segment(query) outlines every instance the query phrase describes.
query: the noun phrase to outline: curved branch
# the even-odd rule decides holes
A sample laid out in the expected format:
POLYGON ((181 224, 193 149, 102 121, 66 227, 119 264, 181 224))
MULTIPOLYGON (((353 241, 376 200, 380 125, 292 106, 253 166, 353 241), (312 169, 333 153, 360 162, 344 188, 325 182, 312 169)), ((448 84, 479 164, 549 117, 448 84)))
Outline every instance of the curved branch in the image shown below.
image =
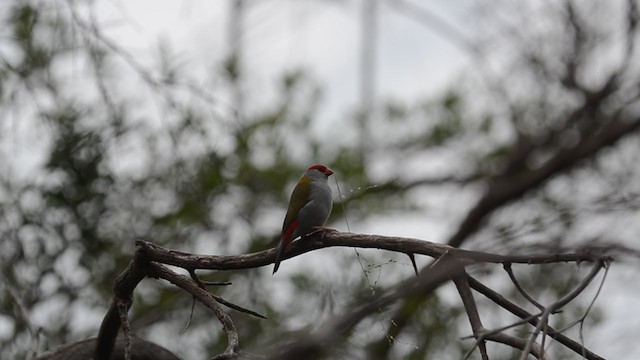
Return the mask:
MULTIPOLYGON (((526 176, 498 176, 490 182, 486 193, 469 212, 456 231, 446 243, 454 247, 459 247, 468 237, 479 229, 484 219, 496 209, 520 197, 528 191, 536 188, 555 175, 572 168, 581 160, 591 157, 603 148, 614 144, 624 136, 640 129, 640 119, 616 120, 607 121, 596 131, 588 136, 584 136, 576 146, 570 149, 561 149, 553 157, 537 168, 527 172, 526 176)), ((612 90, 605 86, 599 93, 598 101, 602 103, 612 90)), ((575 112, 583 111, 585 107, 594 106, 590 101, 575 112)))
POLYGON ((150 275, 156 277, 162 278, 187 291, 206 306, 211 309, 222 324, 228 339, 228 344, 224 353, 215 357, 215 359, 237 359, 239 350, 239 338, 237 330, 230 316, 219 306, 216 297, 200 287, 194 282, 185 276, 177 274, 160 264, 152 263, 150 266, 150 275))
MULTIPOLYGON (((147 276, 165 279, 185 290, 208 307, 213 310, 222 325, 228 339, 228 346, 223 354, 218 355, 217 359, 237 359, 239 352, 239 338, 234 325, 230 317, 218 304, 219 299, 202 288, 198 284, 186 277, 175 273, 160 264, 155 263, 142 251, 142 247, 138 246, 131 261, 123 273, 116 279, 114 287, 114 298, 108 311, 101 325, 94 352, 94 360, 106 360, 110 359, 114 349, 118 333, 121 327, 125 325, 126 313, 132 305, 134 288, 147 276)), ((264 316, 246 309, 236 306, 235 308, 241 311, 249 312, 264 318, 264 316)), ((220 298, 227 306, 234 305, 220 298)), ((125 346, 125 353, 128 353, 128 346, 125 346)), ((129 343, 125 337, 125 345, 129 343)))
MULTIPOLYGON (((343 247, 372 248, 397 252, 420 254, 435 258, 448 254, 457 259, 472 263, 507 263, 542 264, 564 262, 579 262, 610 261, 614 258, 601 247, 596 247, 597 251, 592 251, 591 247, 583 247, 560 253, 523 255, 511 254, 502 255, 454 248, 450 246, 412 238, 394 237, 332 231, 315 234, 299 241, 295 241, 285 254, 285 259, 300 255, 318 249, 338 246, 343 247)), ((206 255, 196 255, 168 249, 146 241, 136 241, 136 245, 150 260, 187 269, 231 270, 255 268, 271 264, 275 261, 276 248, 248 254, 228 256, 206 255)))
POLYGON ((515 287, 518 292, 528 301, 538 309, 543 310, 544 306, 535 299, 524 289, 515 276, 512 267, 510 263, 503 266, 508 275, 515 287))
MULTIPOLYGON (((375 248, 403 253, 409 252, 430 256, 437 259, 427 270, 420 272, 418 279, 411 278, 367 301, 358 303, 345 315, 335 319, 315 333, 283 349, 278 358, 293 358, 302 351, 313 350, 320 354, 328 351, 326 344, 338 341, 342 335, 349 333, 362 319, 402 299, 413 296, 430 293, 443 283, 454 277, 467 276, 472 287, 477 289, 464 270, 465 266, 478 263, 518 263, 539 264, 563 262, 593 262, 600 264, 612 261, 611 252, 621 250, 617 247, 610 250, 601 246, 579 248, 572 252, 566 251, 557 253, 530 255, 502 255, 458 249, 449 246, 416 239, 324 231, 295 242, 285 255, 287 259, 310 251, 333 246, 375 248)), ((148 276, 165 279, 185 290, 212 310, 222 324, 228 339, 227 350, 215 358, 222 359, 236 359, 240 354, 238 334, 230 317, 218 304, 223 304, 238 310, 263 317, 259 314, 230 303, 208 292, 186 276, 177 274, 162 265, 179 266, 193 273, 195 269, 224 270, 253 268, 268 265, 274 261, 276 250, 271 249, 256 253, 233 256, 215 256, 195 255, 167 249, 149 242, 137 241, 134 256, 127 268, 115 281, 112 305, 103 321, 97 341, 94 356, 95 360, 106 360, 111 356, 118 332, 122 324, 117 305, 121 307, 121 314, 131 307, 133 291, 140 281, 148 276)), ((562 306, 577 293, 573 293, 557 302, 555 306, 562 306)), ((473 334, 478 335, 482 325, 478 322, 473 334)), ((494 340, 488 336, 483 339, 494 340)))
MULTIPOLYGON (((495 291, 489 288, 471 276, 468 276, 469 283, 471 287, 491 300, 501 307, 522 319, 526 319, 528 323, 534 326, 538 326, 539 322, 538 316, 533 315, 517 305, 511 302, 495 291)), ((578 354, 582 355, 585 359, 594 360, 604 360, 604 359, 583 346, 579 343, 562 334, 561 332, 548 325, 545 330, 547 335, 578 354)))
POLYGON ((542 316, 540 317, 535 329, 527 342, 526 346, 521 355, 520 359, 525 360, 531 349, 533 349, 535 340, 541 331, 545 334, 547 333, 548 321, 549 316, 566 305, 585 290, 586 288, 605 265, 603 262, 597 261, 599 262, 594 263, 590 272, 580 283, 576 288, 561 298, 544 309, 542 316))

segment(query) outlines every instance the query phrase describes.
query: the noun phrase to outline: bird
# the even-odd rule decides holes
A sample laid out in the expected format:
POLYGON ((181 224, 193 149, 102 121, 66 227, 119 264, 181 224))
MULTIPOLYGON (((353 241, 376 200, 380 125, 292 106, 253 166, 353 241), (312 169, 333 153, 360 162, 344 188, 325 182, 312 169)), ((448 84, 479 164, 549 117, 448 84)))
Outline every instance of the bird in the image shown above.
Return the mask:
POLYGON ((302 237, 322 227, 328 219, 332 209, 332 192, 327 180, 334 172, 323 165, 313 165, 306 170, 294 188, 290 197, 288 208, 283 224, 280 240, 272 275, 276 273, 284 256, 286 250, 294 239, 298 237, 302 237))

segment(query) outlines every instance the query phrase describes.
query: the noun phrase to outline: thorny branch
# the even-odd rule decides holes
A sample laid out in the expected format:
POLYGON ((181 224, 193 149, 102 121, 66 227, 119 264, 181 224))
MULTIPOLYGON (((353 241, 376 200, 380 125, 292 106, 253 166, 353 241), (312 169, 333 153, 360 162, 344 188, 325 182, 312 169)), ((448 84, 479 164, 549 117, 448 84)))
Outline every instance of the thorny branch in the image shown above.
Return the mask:
MULTIPOLYGON (((202 288, 185 276, 177 274, 166 267, 157 263, 153 263, 149 265, 151 269, 150 275, 156 277, 164 279, 188 292, 214 312, 216 316, 223 326, 223 328, 228 337, 228 345, 224 353, 214 358, 216 359, 233 359, 237 358, 239 347, 239 339, 237 330, 229 314, 226 313, 218 303, 217 297, 202 288)), ((267 317, 254 312, 250 312, 259 317, 265 318, 267 317)), ((234 306, 235 310, 241 307, 234 306)))
MULTIPOLYGON (((459 249, 445 245, 418 239, 338 232, 324 232, 321 236, 313 236, 301 241, 294 242, 285 254, 285 259, 303 254, 318 249, 337 246, 364 248, 373 248, 404 253, 409 252, 428 256, 436 259, 447 253, 467 264, 482 263, 496 263, 545 264, 563 262, 592 262, 600 260, 607 261, 613 260, 613 255, 634 251, 626 248, 616 248, 611 252, 596 246, 597 252, 588 246, 558 252, 538 254, 513 254, 505 255, 459 249)), ((188 269, 231 270, 246 269, 264 266, 273 263, 277 249, 271 249, 253 253, 234 256, 218 256, 196 255, 164 248, 153 243, 142 241, 137 241, 138 250, 153 261, 188 269)))
POLYGON ((470 322, 473 334, 477 341, 476 344, 478 346, 482 359, 485 360, 489 359, 486 346, 486 343, 483 336, 485 329, 481 321, 479 312, 466 276, 458 276, 453 279, 461 298, 470 322))
MULTIPOLYGON (((315 333, 284 347, 281 352, 272 356, 283 359, 294 358, 303 352, 314 351, 319 355, 329 351, 325 344, 335 342, 348 333, 365 317, 406 297, 429 293, 448 280, 455 278, 459 287, 474 330, 474 335, 479 342, 493 341, 513 346, 542 358, 540 347, 532 343, 527 350, 527 342, 496 332, 488 332, 482 326, 473 298, 470 294, 469 286, 473 287, 473 281, 464 270, 465 266, 478 263, 511 263, 540 264, 558 262, 593 262, 599 264, 613 260, 612 255, 600 249, 596 252, 585 248, 557 253, 525 255, 511 254, 507 255, 484 253, 453 248, 449 246, 416 239, 336 232, 324 232, 293 243, 284 257, 297 256, 313 250, 333 246, 375 248, 405 253, 410 252, 430 256, 439 260, 427 271, 421 272, 418 281, 411 279, 363 303, 357 305, 344 316, 337 318, 315 333)), ((275 258, 275 248, 256 253, 234 256, 214 256, 196 255, 170 250, 148 242, 137 241, 134 260, 116 283, 116 298, 130 299, 133 288, 144 276, 162 278, 187 291, 215 313, 228 337, 228 346, 224 353, 219 355, 219 359, 234 359, 240 354, 238 334, 229 315, 222 310, 220 298, 208 292, 186 276, 176 274, 163 265, 177 266, 192 272, 197 269, 222 270, 249 269, 271 264, 275 258)), ((555 304, 553 310, 558 309, 579 294, 577 290, 555 304)), ((525 314, 521 317, 536 325, 542 324, 529 314, 525 314)), ((258 313, 230 304, 232 308, 261 317, 258 313)), ((590 352, 579 345, 579 351, 590 352)), ((109 335, 114 338, 118 329, 109 335)), ((108 314, 104 323, 111 321, 108 314)), ((483 358, 489 358, 483 349, 483 358)))
POLYGON ((535 300, 521 285, 515 276, 512 269, 511 263, 508 263, 503 266, 510 278, 516 289, 523 297, 533 305, 542 311, 545 307, 535 300))
POLYGON ((117 279, 114 286, 114 300, 102 323, 95 348, 94 359, 99 360, 105 360, 109 359, 113 351, 119 330, 122 326, 125 331, 125 356, 129 353, 130 337, 127 333, 128 323, 125 312, 132 306, 133 292, 138 283, 148 276, 164 279, 185 290, 204 305, 213 310, 221 323, 228 339, 228 346, 226 350, 214 358, 221 359, 234 359, 238 357, 239 341, 237 331, 229 315, 222 310, 218 304, 222 299, 225 305, 240 311, 264 318, 266 317, 258 313, 231 303, 209 293, 195 282, 184 276, 180 275, 157 263, 147 255, 142 252, 140 246, 138 246, 128 267, 117 279))
POLYGON ((603 261, 597 261, 592 267, 591 271, 575 289, 557 301, 546 307, 543 310, 542 316, 540 316, 539 321, 534 331, 527 342, 526 346, 521 355, 520 360, 526 360, 528 353, 534 344, 537 337, 542 330, 546 334, 547 331, 542 329, 547 327, 549 316, 567 304, 584 291, 598 273, 605 265, 603 261))
MULTIPOLYGON (((396 288, 391 289, 368 301, 356 304, 319 331, 311 335, 305 335, 293 341, 278 353, 272 354, 272 358, 285 359, 295 359, 304 354, 308 357, 311 353, 315 359, 329 353, 330 345, 347 335, 361 319, 388 306, 398 300, 405 300, 409 297, 419 294, 423 295, 434 291, 438 286, 453 278, 458 286, 474 330, 474 335, 480 344, 485 341, 491 341, 507 345, 533 355, 539 359, 546 359, 543 347, 536 343, 495 331, 488 331, 483 328, 475 307, 475 302, 470 294, 469 286, 478 289, 477 281, 466 274, 464 267, 469 264, 470 252, 453 249, 446 249, 443 256, 426 271, 422 271, 416 285, 414 280, 407 280, 396 288), (420 291, 410 286, 416 286, 420 291)), ((549 327, 545 327, 543 331, 579 354, 585 354, 586 359, 600 359, 602 358, 549 327)), ((496 302, 529 323, 539 325, 542 321, 506 300, 502 298, 502 302, 496 302), (519 309, 519 312, 512 309, 519 309)), ((562 298, 553 305, 552 313, 582 292, 593 277, 591 273, 576 289, 562 298)), ((496 293, 485 287, 479 291, 494 300, 496 293)), ((325 234, 325 238, 353 235, 357 237, 364 235, 352 234, 338 234, 333 232, 325 234)), ((387 246, 393 242, 383 237, 371 236, 387 246)), ((596 260, 594 267, 599 269, 604 262, 596 260)), ((320 246, 325 239, 318 239, 315 246, 320 246)), ((408 240, 407 244, 414 245, 410 239, 397 239, 397 241, 408 240)), ((486 350, 481 350, 482 357, 487 359, 486 350)), ((368 244, 360 243, 360 247, 369 247, 368 244)), ((331 243, 337 246, 335 238, 331 243)), ((485 257, 478 252, 477 257, 485 257)), ((351 243, 350 246, 358 246, 351 243)))
MULTIPOLYGON (((485 296, 501 307, 524 320, 532 325, 536 326, 540 323, 539 318, 542 314, 542 313, 535 315, 531 314, 519 306, 508 300, 498 293, 484 285, 479 281, 472 277, 468 276, 469 283, 472 288, 485 296)), ((571 339, 564 335, 559 331, 548 325, 545 329, 545 334, 549 336, 571 350, 581 355, 586 359, 599 360, 603 360, 605 359, 585 348, 579 343, 571 339)))

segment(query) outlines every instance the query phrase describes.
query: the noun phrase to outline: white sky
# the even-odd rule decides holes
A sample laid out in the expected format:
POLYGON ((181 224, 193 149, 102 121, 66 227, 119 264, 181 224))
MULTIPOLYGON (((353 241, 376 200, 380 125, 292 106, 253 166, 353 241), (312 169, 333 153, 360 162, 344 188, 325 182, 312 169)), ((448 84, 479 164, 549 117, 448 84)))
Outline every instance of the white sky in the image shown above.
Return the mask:
MULTIPOLYGON (((301 67, 309 71, 321 84, 324 90, 324 122, 340 121, 341 117, 348 116, 358 102, 359 70, 359 50, 361 8, 358 1, 313 1, 267 0, 263 1, 247 1, 243 42, 244 64, 251 87, 247 89, 248 105, 265 104, 274 92, 274 81, 288 69, 301 67)), ((198 1, 164 2, 145 0, 132 2, 118 1, 102 1, 97 3, 97 14, 107 34, 127 50, 138 55, 143 60, 151 61, 156 53, 159 41, 163 41, 196 76, 221 66, 221 62, 228 54, 228 18, 230 1, 198 1)), ((382 97, 391 96, 409 101, 441 90, 465 64, 466 55, 449 42, 423 26, 386 6, 381 6, 379 26, 377 93, 382 97)), ((455 6, 431 6, 452 23, 464 20, 472 0, 467 0, 455 6)))

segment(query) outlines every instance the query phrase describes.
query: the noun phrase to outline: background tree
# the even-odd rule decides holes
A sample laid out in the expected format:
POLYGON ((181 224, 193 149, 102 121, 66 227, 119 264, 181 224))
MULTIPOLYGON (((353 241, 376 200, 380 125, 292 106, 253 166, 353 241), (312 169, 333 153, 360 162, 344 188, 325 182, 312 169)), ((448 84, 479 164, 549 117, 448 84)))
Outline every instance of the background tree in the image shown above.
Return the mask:
MULTIPOLYGON (((308 72, 294 68, 279 77, 279 93, 262 108, 247 108, 249 77, 243 73, 242 49, 251 43, 234 46, 227 60, 206 76, 191 73, 169 46, 158 45, 157 66, 149 67, 107 36, 96 19, 94 3, 62 2, 13 2, 3 5, 0 86, 3 157, 0 194, 0 255, 5 291, 0 293, 3 331, 0 337, 0 358, 23 358, 30 350, 29 322, 16 315, 16 297, 40 332, 38 351, 95 335, 111 298, 113 280, 131 259, 135 239, 144 239, 169 248, 204 254, 243 254, 273 247, 289 192, 301 170, 318 161, 336 170, 347 212, 337 203, 329 225, 343 229, 345 215, 354 231, 385 219, 417 218, 429 231, 422 238, 465 248, 503 253, 553 251, 585 244, 630 245, 637 234, 638 170, 633 164, 638 153, 638 10, 635 1, 513 5, 507 2, 477 8, 476 38, 465 38, 438 23, 427 9, 405 2, 380 2, 376 11, 407 15, 468 49, 472 65, 446 92, 416 102, 367 98, 365 116, 346 117, 342 128, 318 133, 323 85, 308 72)), ((268 270, 240 270, 207 274, 206 279, 234 282, 214 292, 267 315, 269 321, 233 314, 244 348, 261 354, 279 345, 288 332, 309 332, 345 311, 348 305, 413 275, 404 255, 378 251, 330 248, 285 263, 291 270, 273 278, 268 270)), ((333 356, 364 358, 460 358, 474 344, 452 340, 471 333, 460 302, 451 300, 451 287, 423 296, 411 297, 373 314, 361 323, 333 356)), ((226 338, 207 310, 197 305, 189 328, 180 336, 191 311, 191 298, 169 286, 142 282, 135 291, 132 329, 190 359, 224 351, 226 338)), ((527 289, 543 302, 563 295, 585 271, 556 265, 515 269, 527 289)), ((503 291, 517 302, 516 290, 492 266, 475 269, 488 282, 505 282, 503 291)), ((241 41, 242 19, 252 6, 237 0, 230 39, 241 41)), ((554 317, 554 326, 560 327, 582 315, 590 299, 554 317)), ((480 313, 498 323, 510 321, 489 304, 480 302, 480 313)), ((553 358, 573 358, 575 354, 553 346, 553 358)), ((499 347, 491 358, 513 358, 513 353, 499 347)), ((637 270, 637 259, 613 268, 637 270)), ((622 325, 613 332, 629 333, 622 325)))

